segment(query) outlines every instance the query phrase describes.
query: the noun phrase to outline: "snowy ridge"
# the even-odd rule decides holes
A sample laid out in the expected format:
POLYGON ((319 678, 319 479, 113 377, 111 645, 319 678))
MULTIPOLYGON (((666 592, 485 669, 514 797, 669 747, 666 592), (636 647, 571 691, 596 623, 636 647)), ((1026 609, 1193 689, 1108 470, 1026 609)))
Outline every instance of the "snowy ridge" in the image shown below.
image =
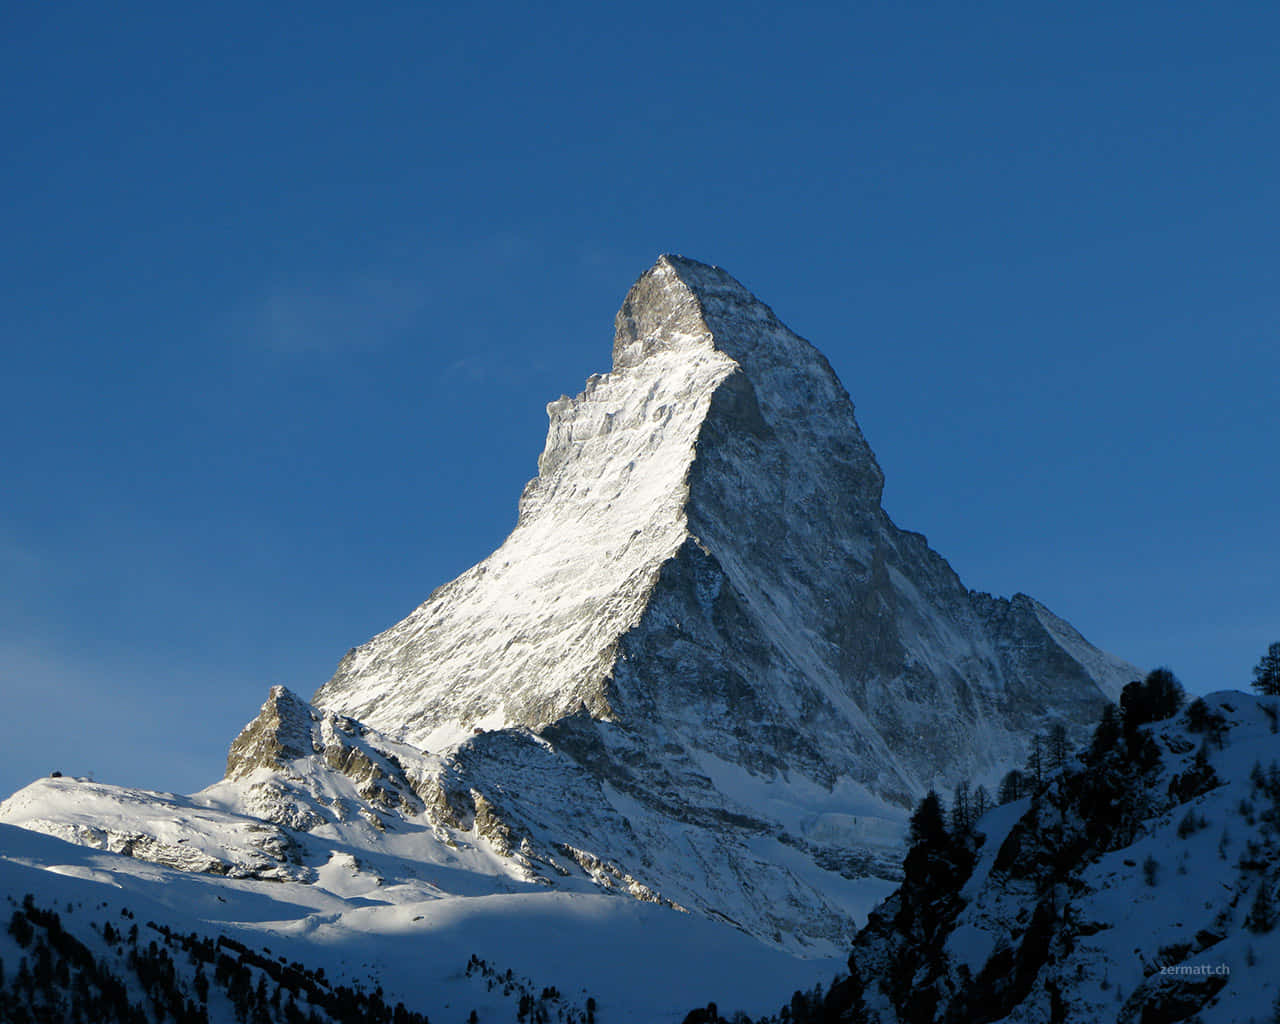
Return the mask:
POLYGON ((341 715, 316 709, 278 686, 231 746, 226 779, 186 798, 70 779, 39 779, 0 805, 0 820, 143 861, 217 876, 301 881, 346 900, 410 901, 528 891, 601 892, 709 918, 809 957, 836 956, 873 904, 890 891, 894 872, 902 817, 865 793, 827 793, 811 785, 768 783, 769 801, 785 825, 751 815, 751 778, 735 765, 704 765, 726 789, 747 798, 699 811, 646 806, 527 729, 497 730, 473 737, 445 756, 421 753, 341 715), (797 906, 808 907, 812 920, 803 930, 790 927, 797 906), (857 810, 860 824, 835 811, 857 810))
POLYGON ((227 811, 196 799, 69 778, 52 778, 39 780, 0 803, 0 821, 90 847, 170 866, 184 871, 203 872, 235 878, 312 881, 315 873, 302 866, 294 840, 284 831, 259 818, 227 811))
POLYGON ((1085 671, 1098 682, 1099 687, 1111 700, 1118 700, 1123 686, 1139 677, 1140 673, 1132 666, 1122 663, 1093 647, 1069 624, 1038 602, 1032 600, 1036 617, 1060 647, 1080 664, 1085 671))
POLYGON ((430 750, 470 733, 474 726, 543 725, 583 706, 605 718, 610 710, 600 683, 611 669, 616 638, 636 623, 661 566, 688 537, 684 511, 687 473, 711 396, 735 365, 716 349, 688 306, 692 297, 676 293, 667 321, 666 347, 610 374, 593 376, 577 398, 562 397, 548 406, 551 423, 537 477, 522 494, 518 526, 495 554, 437 591, 404 621, 346 657, 334 678, 317 696, 317 705, 336 709, 430 750))

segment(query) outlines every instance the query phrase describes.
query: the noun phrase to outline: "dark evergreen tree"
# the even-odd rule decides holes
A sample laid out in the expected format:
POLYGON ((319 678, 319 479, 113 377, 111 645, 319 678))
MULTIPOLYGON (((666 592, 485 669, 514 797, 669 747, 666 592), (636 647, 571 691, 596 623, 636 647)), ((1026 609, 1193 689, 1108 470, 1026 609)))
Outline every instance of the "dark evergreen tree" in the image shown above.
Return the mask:
POLYGON ((1047 749, 1048 763, 1051 770, 1060 770, 1066 765, 1071 753, 1070 744, 1065 725, 1060 722, 1055 722, 1050 728, 1048 735, 1047 749))
POLYGON ((1168 667, 1160 667, 1149 673, 1144 682, 1151 708, 1153 721, 1168 719, 1177 714, 1185 700, 1185 691, 1173 672, 1168 667))
POLYGON ((16 910, 12 916, 9 927, 9 933, 21 947, 25 948, 29 946, 35 933, 29 919, 23 910, 16 910))
POLYGON ((1210 711, 1206 702, 1202 698, 1196 697, 1187 707, 1185 712, 1188 730, 1194 733, 1204 732, 1208 728, 1210 711))
POLYGON ((1250 911, 1245 920, 1245 926, 1251 931, 1258 933, 1270 932, 1276 926, 1276 909, 1268 881, 1264 878, 1261 883, 1250 911))
POLYGON ((1251 686, 1258 692, 1266 696, 1280 696, 1280 642, 1274 642, 1270 646, 1253 670, 1254 679, 1251 686))
POLYGON ((972 803, 968 782, 963 780, 957 784, 953 796, 951 812, 951 830, 953 835, 959 839, 970 834, 973 822, 972 803))
POLYGON ((979 785, 973 792, 971 800, 971 815, 974 825, 991 808, 992 804, 990 793, 984 785, 979 785))
POLYGON ((1172 717, 1180 710, 1184 697, 1184 691, 1172 672, 1165 667, 1151 671, 1144 680, 1131 682, 1123 688, 1120 699, 1122 731, 1127 758, 1145 771, 1160 763, 1160 753, 1149 732, 1142 729, 1143 725, 1172 717))
POLYGON ((1122 736, 1122 727, 1117 706, 1113 703, 1108 703, 1103 709, 1102 716, 1094 732, 1088 756, 1091 763, 1096 763, 1102 760, 1108 753, 1116 748, 1122 736))
POLYGON ((1019 769, 1011 769, 1003 778, 999 787, 997 798, 998 804, 1003 805, 1019 799, 1026 793, 1025 777, 1019 769))
POLYGON ((931 789, 921 801, 910 820, 909 834, 912 845, 922 845, 935 848, 945 847, 949 844, 942 802, 935 791, 931 789))
POLYGON ((1159 746, 1154 739, 1149 731, 1143 731, 1140 736, 1130 748, 1130 757, 1141 772, 1148 772, 1158 767, 1161 762, 1162 757, 1159 746))
POLYGON ((1046 760, 1044 750, 1045 743, 1041 735, 1037 733, 1032 738, 1031 746, 1026 763, 1026 776, 1037 791, 1043 785, 1046 772, 1046 760))

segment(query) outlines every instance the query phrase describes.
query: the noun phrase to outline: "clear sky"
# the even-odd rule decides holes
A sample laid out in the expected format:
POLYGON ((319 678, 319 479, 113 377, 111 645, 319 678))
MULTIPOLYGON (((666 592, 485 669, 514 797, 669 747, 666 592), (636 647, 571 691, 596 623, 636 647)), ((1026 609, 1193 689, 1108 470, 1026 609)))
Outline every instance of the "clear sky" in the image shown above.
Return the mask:
POLYGON ((608 366, 614 312, 632 281, 664 250, 723 265, 831 358, 887 475, 886 508, 900 525, 924 532, 972 588, 1034 594, 1098 644, 1145 667, 1167 662, 1193 690, 1246 686, 1265 645, 1280 638, 1279 410, 1280 10, 1274 3, 1163 3, 549 4, 304 4, 8 4, 0 18, 0 326, 0 689, 7 720, 0 794, 52 769, 185 792, 220 778, 226 746, 277 681, 309 696, 347 649, 386 627, 503 540, 546 433, 545 404, 608 366))

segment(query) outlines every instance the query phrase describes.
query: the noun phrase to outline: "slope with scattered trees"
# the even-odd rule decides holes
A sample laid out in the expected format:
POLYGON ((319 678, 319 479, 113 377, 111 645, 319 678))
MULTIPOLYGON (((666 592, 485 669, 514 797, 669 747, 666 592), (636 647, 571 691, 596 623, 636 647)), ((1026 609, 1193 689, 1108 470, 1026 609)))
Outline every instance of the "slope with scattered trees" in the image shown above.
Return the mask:
POLYGON ((873 914, 856 939, 846 974, 818 990, 799 992, 768 1021, 790 1024, 980 1024, 984 1022, 1162 1024, 1186 1020, 1215 1024, 1280 1020, 1280 712, 1272 702, 1240 693, 1217 693, 1188 703, 1173 673, 1161 668, 1125 688, 1119 704, 1107 709, 1088 746, 1038 777, 1033 764, 1001 788, 1018 792, 983 815, 949 814, 933 793, 916 810, 903 884, 873 914))

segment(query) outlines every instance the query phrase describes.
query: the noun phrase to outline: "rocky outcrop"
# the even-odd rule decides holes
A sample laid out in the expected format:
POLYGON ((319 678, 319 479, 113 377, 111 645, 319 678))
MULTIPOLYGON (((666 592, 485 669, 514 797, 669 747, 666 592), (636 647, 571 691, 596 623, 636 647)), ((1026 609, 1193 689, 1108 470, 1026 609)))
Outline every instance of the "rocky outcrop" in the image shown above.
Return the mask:
POLYGON ((256 718, 245 726, 229 747, 225 777, 230 780, 239 780, 259 768, 278 769, 299 758, 322 752, 313 735, 313 727, 320 719, 309 705, 283 686, 274 686, 256 718))
MULTIPOLYGON (((284 687, 278 685, 272 689, 258 716, 243 729, 230 746, 225 779, 232 781, 246 780, 261 770, 299 778, 297 762, 316 757, 335 772, 350 779, 360 797, 378 808, 414 815, 425 807, 418 789, 424 789, 433 800, 437 797, 426 780, 430 769, 419 762, 413 772, 402 761, 393 745, 351 718, 317 710, 284 687)), ((297 818, 289 808, 267 808, 271 821, 283 816, 282 823, 296 824, 297 818)), ((416 762, 422 761, 419 752, 403 749, 416 762)))

